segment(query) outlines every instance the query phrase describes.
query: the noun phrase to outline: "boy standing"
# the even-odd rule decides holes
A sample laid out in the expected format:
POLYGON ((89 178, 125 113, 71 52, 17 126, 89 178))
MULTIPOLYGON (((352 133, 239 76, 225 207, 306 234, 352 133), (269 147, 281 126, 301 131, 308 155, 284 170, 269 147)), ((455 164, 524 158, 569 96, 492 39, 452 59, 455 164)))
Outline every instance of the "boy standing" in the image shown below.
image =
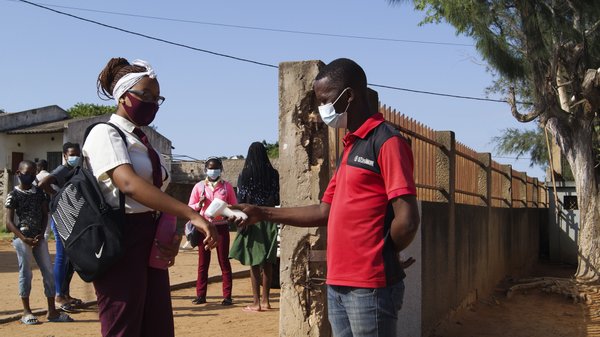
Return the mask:
POLYGON ((33 315, 30 307, 29 298, 31 290, 32 270, 31 261, 33 256, 43 276, 44 289, 48 305, 48 321, 55 322, 69 322, 73 320, 70 316, 56 310, 54 298, 54 284, 51 261, 46 240, 43 235, 47 224, 48 210, 48 201, 43 191, 33 185, 36 175, 36 167, 33 162, 27 160, 20 162, 17 174, 20 184, 12 191, 8 195, 5 206, 7 210, 6 217, 6 228, 15 234, 13 244, 17 254, 19 269, 19 290, 22 301, 24 312, 21 322, 25 324, 39 324, 37 318, 33 315), (18 220, 16 225, 13 220, 16 212, 18 220))
MULTIPOLYGON (((82 304, 82 300, 70 296, 70 285, 74 272, 73 266, 64 250, 64 246, 60 238, 53 219, 50 219, 50 225, 56 240, 56 252, 54 264, 54 281, 56 294, 55 301, 62 311, 69 312, 75 312, 77 306, 82 304)), ((63 156, 64 164, 60 165, 38 182, 38 186, 53 198, 58 190, 63 187, 70 178, 73 171, 79 163, 81 154, 80 144, 68 142, 63 144, 63 156)))

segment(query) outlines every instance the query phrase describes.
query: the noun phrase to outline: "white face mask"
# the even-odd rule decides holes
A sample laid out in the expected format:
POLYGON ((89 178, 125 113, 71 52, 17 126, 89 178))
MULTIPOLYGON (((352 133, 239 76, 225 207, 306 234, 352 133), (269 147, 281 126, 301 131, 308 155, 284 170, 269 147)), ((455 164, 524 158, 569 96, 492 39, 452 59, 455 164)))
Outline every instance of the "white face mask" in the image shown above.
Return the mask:
POLYGON ((344 112, 338 114, 335 110, 334 105, 345 92, 347 90, 351 88, 345 88, 342 92, 336 99, 333 103, 329 103, 322 105, 318 106, 319 113, 323 121, 329 126, 335 128, 347 128, 347 110, 349 106, 350 102, 348 104, 344 112))
POLYGON ((206 172, 207 176, 211 179, 214 180, 221 176, 221 170, 219 169, 207 169, 206 172))

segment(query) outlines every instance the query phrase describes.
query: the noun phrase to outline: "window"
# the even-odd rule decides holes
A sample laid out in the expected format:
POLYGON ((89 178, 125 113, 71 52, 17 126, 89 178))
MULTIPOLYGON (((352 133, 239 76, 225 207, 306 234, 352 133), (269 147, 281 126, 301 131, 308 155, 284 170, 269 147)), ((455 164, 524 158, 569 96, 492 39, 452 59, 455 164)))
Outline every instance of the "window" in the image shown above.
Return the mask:
POLYGON ((47 152, 48 170, 51 173, 54 169, 62 164, 62 152, 47 152))
POLYGON ((578 205, 577 196, 564 196, 563 201, 563 206, 565 210, 578 210, 578 205))

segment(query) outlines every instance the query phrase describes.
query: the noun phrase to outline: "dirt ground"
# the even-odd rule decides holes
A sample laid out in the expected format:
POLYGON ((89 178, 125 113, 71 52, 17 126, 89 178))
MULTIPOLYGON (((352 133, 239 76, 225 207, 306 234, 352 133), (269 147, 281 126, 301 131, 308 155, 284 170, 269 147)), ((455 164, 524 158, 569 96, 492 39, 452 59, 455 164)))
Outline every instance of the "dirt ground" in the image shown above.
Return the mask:
MULTIPOLYGON (((435 329, 433 336, 463 337, 474 336, 521 337, 600 336, 600 309, 597 305, 600 299, 595 299, 593 305, 575 304, 570 300, 560 296, 534 291, 519 293, 509 299, 503 294, 508 284, 499 284, 497 293, 480 300, 469 308, 458 313, 435 329)), ((251 300, 250 280, 244 272, 248 269, 232 260, 233 271, 243 278, 234 279, 233 295, 235 304, 230 307, 220 306, 221 282, 210 283, 208 291, 208 303, 200 306, 191 304, 195 292, 194 288, 189 287, 172 291, 176 336, 262 336, 277 336, 279 319, 279 289, 272 289, 272 310, 258 313, 249 313, 242 310, 251 300)), ((44 316, 38 316, 42 324, 27 327, 16 320, 0 324, 0 336, 31 336, 56 337, 75 336, 79 337, 98 336, 100 328, 95 305, 71 315, 77 321, 73 323, 48 323, 44 316)), ((21 308, 18 296, 16 256, 9 240, 0 240, 0 320, 21 313, 21 308)), ((195 280, 197 251, 181 251, 174 267, 170 268, 171 284, 183 284, 195 280)), ((71 288, 72 295, 87 301, 95 300, 93 287, 75 276, 71 288)), ((32 309, 39 310, 45 308, 40 272, 35 270, 31 298, 32 309)), ((541 264, 534 273, 547 276, 569 276, 574 272, 573 268, 549 264, 541 264)), ((216 253, 213 253, 210 275, 219 275, 216 253)), ((52 256, 54 242, 49 242, 52 256)))
MULTIPOLYGON (((589 305, 578 303, 562 295, 543 292, 538 289, 518 292, 508 299, 506 295, 508 288, 515 284, 510 280, 506 280, 498 285, 494 294, 478 301, 468 308, 462 310, 438 326, 432 336, 439 337, 471 337, 480 336, 533 337, 561 337, 600 336, 600 332, 598 320, 598 296, 594 294, 593 303, 589 305)), ((533 271, 532 277, 552 277, 569 278, 576 272, 574 267, 544 262, 540 262, 533 271)))
MULTIPOLYGON (((231 260, 234 273, 241 274, 243 278, 235 278, 233 282, 233 294, 234 306, 221 306, 221 282, 210 283, 208 289, 207 304, 195 305, 190 302, 195 296, 195 287, 189 287, 172 292, 176 337, 194 336, 278 336, 279 308, 279 289, 272 289, 271 294, 272 310, 254 313, 242 311, 244 307, 252 302, 252 295, 249 278, 246 276, 248 268, 239 264, 236 260, 231 260)), ((37 316, 42 324, 36 325, 25 325, 15 321, 0 324, 0 336, 13 337, 68 337, 73 336, 82 337, 101 336, 96 306, 92 306, 70 315, 77 321, 70 323, 49 323, 44 316, 37 316)), ((21 313, 22 309, 18 292, 18 279, 17 258, 9 240, 0 240, 0 319, 21 313)), ((192 251, 180 251, 175 266, 170 269, 171 284, 185 284, 196 280, 197 250, 192 251)), ((32 285, 31 306, 34 311, 46 308, 40 271, 35 269, 32 285)), ((88 302, 95 300, 93 285, 83 282, 76 274, 71 285, 71 295, 88 302)), ((216 252, 213 252, 209 276, 220 274, 216 252)), ((52 260, 54 256, 53 240, 49 244, 52 260)))

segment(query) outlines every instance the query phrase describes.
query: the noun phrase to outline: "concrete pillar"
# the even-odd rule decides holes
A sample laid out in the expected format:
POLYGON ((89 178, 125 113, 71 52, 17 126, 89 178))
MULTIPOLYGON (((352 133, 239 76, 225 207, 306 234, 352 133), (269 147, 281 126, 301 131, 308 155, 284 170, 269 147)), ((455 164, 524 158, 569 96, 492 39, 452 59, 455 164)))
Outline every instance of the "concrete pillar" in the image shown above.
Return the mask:
MULTIPOLYGON (((302 62, 286 62, 279 65, 279 166, 282 206, 298 206, 318 204, 329 180, 329 135, 327 126, 318 118, 317 106, 312 89, 314 79, 324 64, 319 61, 306 61, 302 62)), ((325 227, 298 228, 284 225, 281 234, 281 290, 279 335, 284 336, 330 336, 331 332, 327 319, 327 307, 326 286, 318 282, 326 277, 325 255, 327 234, 325 227)))
POLYGON ((492 194, 491 163, 492 161, 490 153, 479 153, 476 158, 484 165, 479 167, 477 178, 477 193, 484 196, 481 205, 484 206, 491 207, 492 203, 492 194))
MULTIPOLYGON (((450 287, 458 287, 458 279, 457 264, 460 258, 457 254, 456 243, 457 239, 456 216, 456 200, 455 196, 456 176, 456 148, 455 133, 451 131, 435 131, 435 141, 440 144, 436 151, 436 186, 441 189, 437 194, 437 202, 448 203, 447 254, 447 276, 449 280, 455 280, 456 284, 450 285, 450 287)), ((459 299, 457 293, 448 293, 449 303, 459 303, 459 299)), ((427 331, 432 327, 422 326, 422 331, 427 331)))
POLYGON ((450 131, 436 131, 435 136, 437 142, 441 144, 442 148, 437 148, 436 153, 436 186, 441 189, 436 198, 440 202, 448 202, 453 204, 455 201, 455 186, 456 182, 455 178, 456 164, 456 145, 454 132, 450 131))
POLYGON ((501 165, 501 169, 499 169, 503 172, 502 187, 502 197, 506 202, 506 207, 512 208, 513 204, 512 187, 512 165, 501 165))
POLYGON ((520 203, 519 201, 520 207, 527 208, 527 175, 523 172, 519 172, 518 175, 521 179, 518 179, 519 185, 519 189, 520 203))

